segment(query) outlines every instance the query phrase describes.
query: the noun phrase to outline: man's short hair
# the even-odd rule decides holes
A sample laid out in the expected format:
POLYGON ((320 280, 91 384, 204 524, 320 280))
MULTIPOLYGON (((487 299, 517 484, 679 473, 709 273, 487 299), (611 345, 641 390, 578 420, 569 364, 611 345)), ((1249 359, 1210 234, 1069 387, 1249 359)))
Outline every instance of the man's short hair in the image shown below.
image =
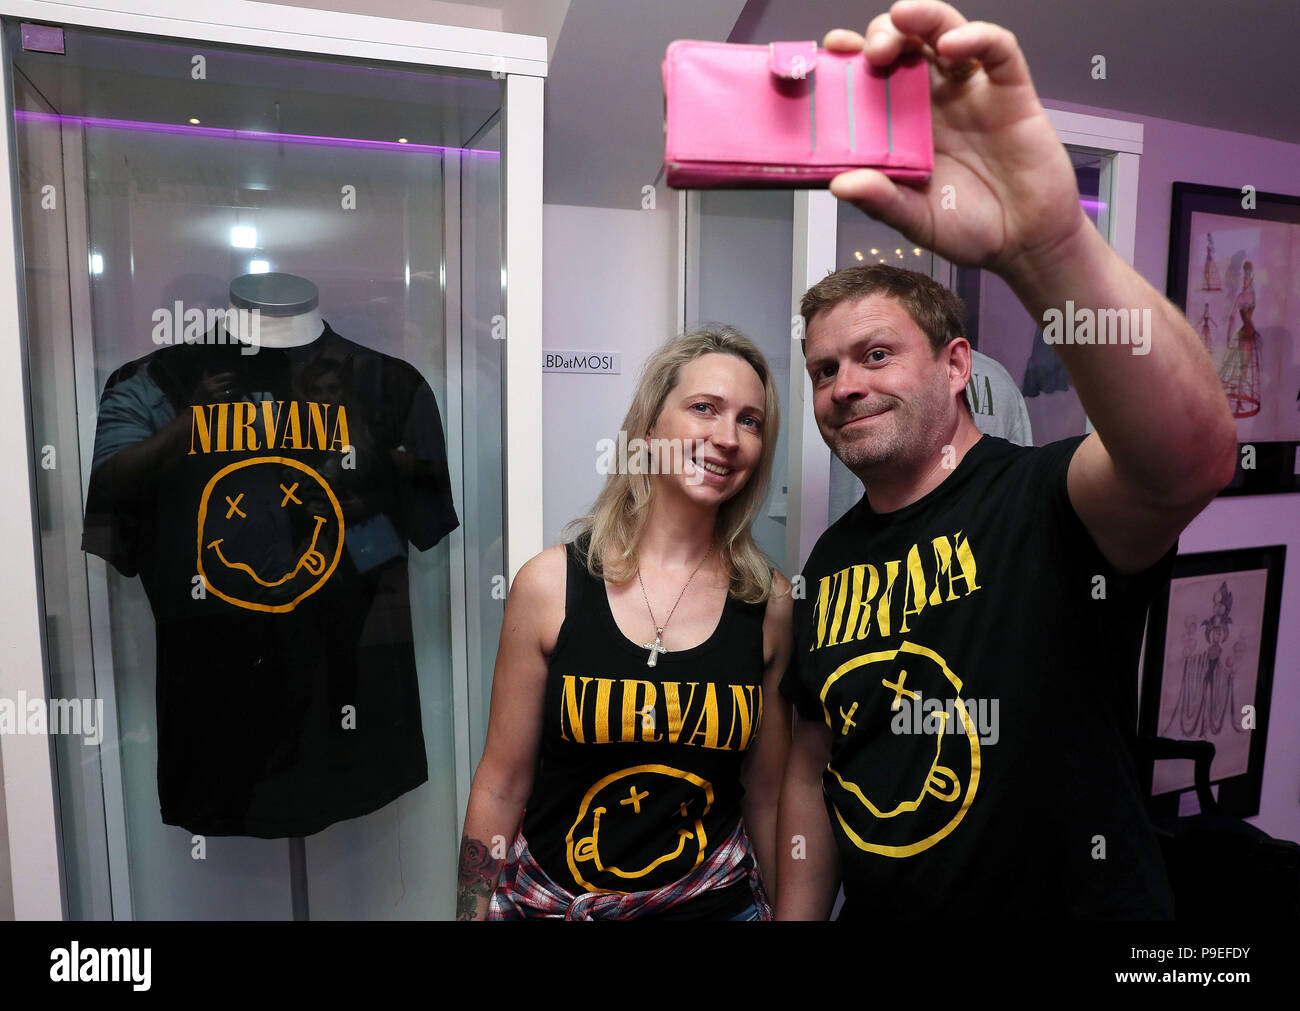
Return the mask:
POLYGON ((935 357, 954 339, 965 336, 964 323, 965 306, 960 297, 924 274, 886 264, 872 264, 841 269, 829 274, 806 292, 800 302, 806 335, 815 317, 843 302, 878 294, 896 299, 929 340, 935 357))

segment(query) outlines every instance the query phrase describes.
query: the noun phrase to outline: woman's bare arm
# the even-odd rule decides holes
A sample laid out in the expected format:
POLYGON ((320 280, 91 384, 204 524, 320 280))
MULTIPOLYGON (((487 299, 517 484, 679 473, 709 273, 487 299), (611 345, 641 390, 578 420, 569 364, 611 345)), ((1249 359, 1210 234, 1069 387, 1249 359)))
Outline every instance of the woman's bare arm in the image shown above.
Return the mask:
POLYGON ((531 788, 541 733, 548 660, 563 620, 566 572, 565 551, 563 545, 549 548, 522 566, 509 591, 493 678, 488 732, 484 752, 473 780, 460 850, 456 908, 457 920, 484 920, 491 894, 495 890, 508 848, 513 842, 531 788))
POLYGON ((742 807, 746 828, 753 844, 770 901, 775 906, 778 889, 776 835, 779 796, 790 745, 790 710, 778 687, 790 658, 792 629, 791 621, 792 607, 789 582, 777 571, 772 596, 768 601, 764 625, 763 717, 757 740, 747 758, 742 776, 745 791, 742 807))

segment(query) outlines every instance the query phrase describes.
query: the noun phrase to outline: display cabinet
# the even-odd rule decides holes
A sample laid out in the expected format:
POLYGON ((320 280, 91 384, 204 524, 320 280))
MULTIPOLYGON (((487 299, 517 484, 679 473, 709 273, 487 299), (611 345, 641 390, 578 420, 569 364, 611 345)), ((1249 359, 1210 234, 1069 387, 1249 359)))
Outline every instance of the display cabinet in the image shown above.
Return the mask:
POLYGON ((16 480, 0 511, 6 651, 0 696, 43 711, 46 732, 0 734, 16 917, 85 919, 450 918, 461 820, 485 732, 492 666, 509 576, 540 547, 540 391, 541 137, 545 39, 227 0, 182 13, 166 2, 59 3, 4 0, 0 217, 11 239, 0 243, 0 446, 16 480))

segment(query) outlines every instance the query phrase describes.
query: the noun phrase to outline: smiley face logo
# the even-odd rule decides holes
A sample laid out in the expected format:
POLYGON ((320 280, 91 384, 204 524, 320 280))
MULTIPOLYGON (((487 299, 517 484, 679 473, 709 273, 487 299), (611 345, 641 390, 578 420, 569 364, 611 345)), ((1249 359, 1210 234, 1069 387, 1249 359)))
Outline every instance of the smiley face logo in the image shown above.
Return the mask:
POLYGON ((685 875, 703 861, 708 842, 702 818, 714 804, 713 785, 695 774, 658 764, 647 764, 620 770, 596 782, 583 797, 577 818, 566 835, 566 859, 574 879, 587 891, 619 894, 659 887, 685 875), (632 859, 618 854, 637 854, 632 859))
POLYGON ((234 462, 216 473, 207 483, 200 500, 197 519, 197 569, 207 588, 222 600, 249 610, 279 613, 290 611, 329 580, 341 556, 344 537, 344 520, 341 506, 326 480, 311 467, 287 457, 258 457, 234 462))
POLYGON ((980 779, 980 739, 961 694, 962 684, 937 652, 906 641, 896 649, 861 655, 840 665, 825 681, 821 694, 826 720, 837 740, 853 736, 853 769, 842 768, 834 755, 822 779, 825 791, 841 831, 861 850, 894 857, 908 857, 929 848, 950 834, 965 816, 974 799, 980 779))

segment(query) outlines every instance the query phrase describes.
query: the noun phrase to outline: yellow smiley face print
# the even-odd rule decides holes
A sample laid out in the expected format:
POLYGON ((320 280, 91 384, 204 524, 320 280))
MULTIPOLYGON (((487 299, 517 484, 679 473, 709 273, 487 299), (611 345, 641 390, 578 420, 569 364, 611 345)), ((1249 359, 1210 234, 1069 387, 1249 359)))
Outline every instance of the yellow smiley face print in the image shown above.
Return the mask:
POLYGON ((966 815, 978 792, 981 770, 980 741, 975 724, 961 696, 962 683, 938 652, 906 641, 896 649, 865 654, 841 664, 824 682, 821 696, 827 724, 832 732, 832 758, 823 776, 823 788, 841 832, 859 849, 889 857, 906 858, 934 846, 954 831, 966 815))
POLYGON ((197 519, 197 570, 209 591, 237 607, 264 612, 288 612, 326 583, 338 564, 344 541, 343 511, 329 483, 312 467, 287 457, 258 457, 235 462, 218 471, 207 483, 200 500, 197 519))
POLYGON ((580 805, 578 815, 566 836, 566 859, 573 878, 588 891, 622 894, 655 886, 645 880, 654 873, 655 881, 676 880, 703 862, 708 841, 702 819, 714 803, 712 783, 694 774, 656 763, 626 768, 601 779, 588 790, 580 805), (640 855, 631 861, 617 855, 634 851, 640 855), (647 833, 657 842, 647 849, 644 843, 647 833))

